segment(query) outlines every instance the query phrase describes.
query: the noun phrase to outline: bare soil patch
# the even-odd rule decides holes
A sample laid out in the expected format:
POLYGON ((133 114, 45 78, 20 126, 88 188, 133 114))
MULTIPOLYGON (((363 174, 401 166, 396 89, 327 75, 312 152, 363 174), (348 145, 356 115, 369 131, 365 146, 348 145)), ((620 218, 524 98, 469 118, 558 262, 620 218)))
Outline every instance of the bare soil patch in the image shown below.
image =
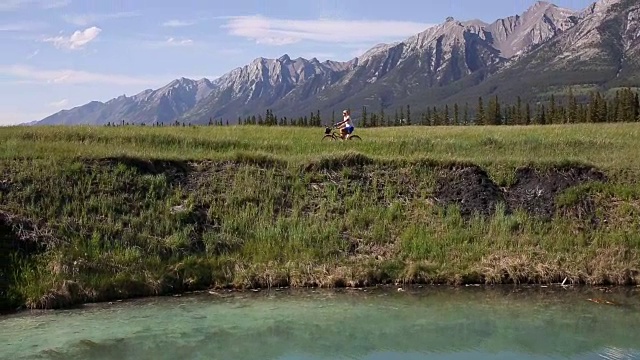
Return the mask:
POLYGON ((435 200, 440 204, 445 206, 452 205, 459 205, 461 216, 470 218, 475 212, 485 216, 489 216, 494 213, 499 203, 505 203, 506 201, 504 192, 495 184, 484 170, 478 167, 465 166, 463 167, 454 167, 443 170, 436 185, 435 194, 435 200))
MULTIPOLYGON (((504 205, 506 213, 511 213, 517 209, 522 209, 534 216, 547 220, 551 219, 556 213, 556 197, 562 192, 572 187, 585 183, 595 181, 607 181, 606 176, 597 169, 586 167, 553 168, 542 170, 527 167, 518 169, 515 176, 515 182, 507 188, 499 188, 482 168, 472 166, 454 167, 443 170, 439 177, 435 191, 435 200, 443 206, 458 205, 462 216, 467 218, 476 213, 486 216, 492 215, 500 202, 504 205)), ((595 209, 589 204, 585 203, 584 209, 578 209, 579 213, 592 213, 595 209)))

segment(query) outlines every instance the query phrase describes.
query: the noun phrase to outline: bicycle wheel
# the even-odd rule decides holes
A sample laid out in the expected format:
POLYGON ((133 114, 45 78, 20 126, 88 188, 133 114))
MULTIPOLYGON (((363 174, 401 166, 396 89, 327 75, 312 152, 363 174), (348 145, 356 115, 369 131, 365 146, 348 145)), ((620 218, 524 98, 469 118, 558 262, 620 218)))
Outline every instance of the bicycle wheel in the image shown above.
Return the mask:
POLYGON ((321 141, 334 141, 337 139, 332 135, 324 135, 321 141))
POLYGON ((362 139, 357 135, 353 135, 349 137, 349 140, 353 140, 362 141, 362 139))

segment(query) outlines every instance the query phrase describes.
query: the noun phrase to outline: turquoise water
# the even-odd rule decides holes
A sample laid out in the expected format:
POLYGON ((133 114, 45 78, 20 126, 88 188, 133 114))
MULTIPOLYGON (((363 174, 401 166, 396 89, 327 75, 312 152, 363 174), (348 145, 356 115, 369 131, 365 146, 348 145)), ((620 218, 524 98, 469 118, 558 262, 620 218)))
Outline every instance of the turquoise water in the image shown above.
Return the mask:
POLYGON ((0 318, 0 359, 287 359, 392 359, 640 359, 640 291, 629 289, 617 294, 595 290, 584 292, 559 289, 539 289, 514 292, 512 288, 496 290, 462 288, 457 290, 436 288, 401 292, 394 290, 295 291, 203 294, 196 296, 151 299, 89 306, 77 310, 26 312, 0 318), (599 298, 611 301, 615 305, 595 304, 589 298, 599 298))

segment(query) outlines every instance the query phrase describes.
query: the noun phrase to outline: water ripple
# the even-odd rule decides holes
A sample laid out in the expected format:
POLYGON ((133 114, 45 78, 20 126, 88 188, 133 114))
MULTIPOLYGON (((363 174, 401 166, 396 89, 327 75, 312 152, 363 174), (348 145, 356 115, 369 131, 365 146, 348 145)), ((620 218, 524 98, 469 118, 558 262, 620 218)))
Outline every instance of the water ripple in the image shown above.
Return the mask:
POLYGON ((606 347, 599 355, 602 359, 611 360, 636 360, 640 359, 640 351, 636 350, 636 351, 625 349, 613 347, 606 347))

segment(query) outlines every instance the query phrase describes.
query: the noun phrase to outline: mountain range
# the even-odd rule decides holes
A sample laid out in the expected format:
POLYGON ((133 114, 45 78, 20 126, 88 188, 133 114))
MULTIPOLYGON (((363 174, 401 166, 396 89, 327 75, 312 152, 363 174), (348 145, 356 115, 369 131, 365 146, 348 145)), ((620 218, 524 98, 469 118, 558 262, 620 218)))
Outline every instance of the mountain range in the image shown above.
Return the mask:
POLYGON ((582 11, 567 9, 540 0, 523 13, 488 23, 477 20, 460 21, 450 17, 444 22, 400 42, 377 45, 360 56, 345 62, 298 58, 292 59, 286 54, 277 59, 259 58, 214 80, 180 78, 159 89, 148 89, 134 96, 121 96, 105 102, 96 101, 51 115, 35 124, 56 124, 161 123, 182 122, 202 125, 212 119, 225 119, 232 123, 240 117, 263 114, 269 109, 279 116, 296 117, 319 111, 325 114, 348 108, 358 110, 366 106, 374 111, 409 105, 417 112, 429 107, 464 102, 475 104, 480 96, 498 96, 505 101, 514 101, 517 96, 528 102, 546 101, 553 92, 561 97, 570 86, 578 96, 592 90, 604 91, 624 86, 640 87, 640 0, 598 0, 582 11))

